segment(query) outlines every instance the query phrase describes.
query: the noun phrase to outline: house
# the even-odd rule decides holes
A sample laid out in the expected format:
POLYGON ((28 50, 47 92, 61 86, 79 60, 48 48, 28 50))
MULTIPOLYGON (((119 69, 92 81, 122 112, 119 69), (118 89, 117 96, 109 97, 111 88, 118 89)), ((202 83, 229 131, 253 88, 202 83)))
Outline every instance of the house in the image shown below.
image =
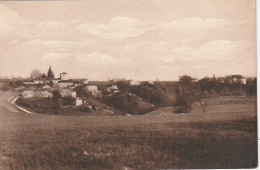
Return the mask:
POLYGON ((94 96, 98 91, 97 86, 95 85, 90 85, 86 86, 86 89, 92 93, 94 96))
POLYGON ((41 88, 46 89, 51 89, 51 86, 47 85, 45 85, 41 88))
POLYGON ((82 81, 84 85, 85 84, 88 84, 88 79, 86 79, 82 81))
POLYGON ((43 79, 37 79, 33 80, 34 84, 46 84, 50 83, 50 80, 46 78, 41 78, 43 79))
POLYGON ((192 82, 198 82, 198 79, 196 78, 192 78, 192 82))
POLYGON ((60 78, 61 82, 63 80, 68 80, 68 73, 64 72, 62 73, 60 73, 60 78))
POLYGON ((86 100, 82 99, 77 97, 76 100, 75 106, 78 106, 84 104, 82 103, 86 103, 86 100))
POLYGON ((118 87, 115 85, 112 86, 108 88, 107 87, 107 92, 112 93, 119 93, 118 87))
POLYGON ((34 91, 30 90, 26 90, 22 92, 22 97, 24 98, 28 98, 37 97, 42 98, 53 97, 53 94, 45 90, 41 91, 34 91))
POLYGON ((78 106, 83 104, 83 100, 78 98, 76 98, 76 102, 75 106, 78 106))
POLYGON ((148 81, 148 84, 153 85, 154 85, 154 82, 152 81, 148 81))
POLYGON ((53 79, 51 80, 53 84, 59 84, 57 83, 61 80, 59 79, 53 79))
POLYGON ((241 78, 241 80, 242 84, 246 84, 246 78, 242 77, 244 78, 241 78))
POLYGON ((73 81, 69 80, 62 80, 58 82, 59 87, 62 88, 67 88, 73 86, 74 82, 73 84, 73 81))
POLYGON ((17 91, 20 90, 21 90, 25 88, 24 86, 17 86, 17 87, 13 89, 17 91))
POLYGON ((224 83, 225 78, 224 77, 220 77, 216 79, 218 80, 216 81, 223 83, 224 83))
POLYGON ((61 96, 64 97, 71 97, 76 98, 76 92, 68 89, 60 89, 59 91, 61 96))
POLYGON ((24 85, 35 85, 35 82, 33 81, 26 81, 22 83, 24 83, 24 85))
POLYGON ((32 98, 34 95, 34 91, 28 90, 22 92, 22 97, 25 98, 32 98))
POLYGON ((82 84, 78 82, 74 82, 73 88, 75 88, 81 85, 82 85, 82 84))
POLYGON ((237 83, 238 82, 239 83, 246 84, 246 78, 241 75, 231 75, 230 78, 232 83, 237 83))
POLYGON ((43 91, 34 91, 33 97, 37 97, 46 98, 51 97, 49 98, 53 97, 53 94, 45 90, 43 91))
POLYGON ((135 80, 131 80, 133 81, 130 81, 130 85, 134 86, 138 86, 142 84, 141 83, 135 80))

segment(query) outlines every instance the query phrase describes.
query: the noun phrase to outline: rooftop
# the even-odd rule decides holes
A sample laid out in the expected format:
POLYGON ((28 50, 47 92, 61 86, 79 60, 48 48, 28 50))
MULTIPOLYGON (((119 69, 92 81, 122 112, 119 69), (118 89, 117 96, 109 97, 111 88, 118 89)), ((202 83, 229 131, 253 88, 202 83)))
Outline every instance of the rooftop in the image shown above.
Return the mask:
POLYGON ((57 83, 76 83, 81 84, 81 82, 76 80, 61 80, 57 83))

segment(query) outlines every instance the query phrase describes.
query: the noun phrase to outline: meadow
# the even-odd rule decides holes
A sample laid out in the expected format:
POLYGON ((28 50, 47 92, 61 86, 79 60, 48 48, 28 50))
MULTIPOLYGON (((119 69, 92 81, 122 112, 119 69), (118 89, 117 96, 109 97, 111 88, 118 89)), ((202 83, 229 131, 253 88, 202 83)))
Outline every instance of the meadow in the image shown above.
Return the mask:
POLYGON ((256 99, 253 97, 219 97, 215 99, 211 99, 206 109, 206 113, 203 113, 199 105, 195 102, 191 113, 173 114, 172 107, 160 108, 152 112, 145 115, 133 116, 63 116, 36 114, 38 115, 30 115, 22 113, 18 113, 12 114, 1 110, 0 119, 0 155, 1 169, 156 169, 179 168, 252 168, 257 166, 257 128, 256 99))

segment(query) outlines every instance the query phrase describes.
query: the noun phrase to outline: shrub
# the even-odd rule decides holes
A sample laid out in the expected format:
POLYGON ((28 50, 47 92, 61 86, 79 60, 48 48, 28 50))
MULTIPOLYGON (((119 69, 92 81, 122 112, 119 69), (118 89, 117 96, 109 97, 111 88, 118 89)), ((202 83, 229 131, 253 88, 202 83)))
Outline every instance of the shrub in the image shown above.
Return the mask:
POLYGON ((135 86, 131 87, 131 93, 132 93, 142 98, 146 101, 155 105, 156 106, 166 106, 168 105, 167 100, 166 93, 160 85, 148 85, 144 84, 140 86, 135 86))
POLYGON ((76 99, 72 97, 68 96, 67 96, 63 98, 62 101, 65 106, 72 105, 74 106, 76 101, 76 99))
POLYGON ((124 113, 128 113, 130 114, 137 115, 144 114, 153 110, 155 108, 149 103, 143 102, 141 98, 135 95, 125 94, 115 94, 117 95, 109 96, 104 96, 99 100, 103 103, 124 113))
POLYGON ((24 83, 20 80, 19 80, 14 83, 18 86, 24 86, 24 83))
POLYGON ((87 90, 88 89, 84 87, 86 87, 86 85, 83 85, 76 87, 75 90, 77 94, 77 97, 90 98, 92 97, 92 93, 91 92, 87 90))
POLYGON ((80 105, 82 106, 78 107, 78 110, 81 112, 90 113, 91 111, 91 110, 88 105, 80 105))
POLYGON ((48 98, 29 98, 27 99, 23 98, 19 98, 16 102, 17 104, 27 108, 34 111, 34 112, 39 113, 44 113, 51 114, 52 112, 53 105, 52 101, 48 98))
POLYGON ((188 98, 185 98, 179 97, 176 102, 175 105, 177 105, 176 110, 173 112, 178 113, 187 113, 191 112, 192 106, 192 101, 187 99, 188 98))
POLYGON ((59 92, 60 91, 53 91, 53 95, 52 102, 53 103, 52 108, 52 113, 55 114, 60 114, 61 112, 61 108, 62 104, 61 100, 61 96, 59 92))

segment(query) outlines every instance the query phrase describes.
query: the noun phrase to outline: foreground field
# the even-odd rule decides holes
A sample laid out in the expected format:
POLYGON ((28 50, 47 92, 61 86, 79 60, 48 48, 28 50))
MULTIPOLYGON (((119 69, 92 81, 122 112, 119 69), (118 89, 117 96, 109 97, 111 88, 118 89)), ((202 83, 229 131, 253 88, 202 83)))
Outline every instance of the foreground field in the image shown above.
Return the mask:
POLYGON ((37 114, 31 115, 20 112, 12 112, 12 109, 8 109, 6 101, 12 94, 10 92, 1 94, 0 115, 0 155, 1 169, 123 169, 128 168, 143 169, 189 168, 243 168, 256 167, 257 163, 256 102, 254 98, 236 98, 232 97, 224 98, 220 98, 212 100, 206 110, 206 114, 202 113, 200 107, 195 104, 192 113, 186 114, 172 114, 172 108, 163 108, 143 116, 67 116, 39 115, 37 114))

